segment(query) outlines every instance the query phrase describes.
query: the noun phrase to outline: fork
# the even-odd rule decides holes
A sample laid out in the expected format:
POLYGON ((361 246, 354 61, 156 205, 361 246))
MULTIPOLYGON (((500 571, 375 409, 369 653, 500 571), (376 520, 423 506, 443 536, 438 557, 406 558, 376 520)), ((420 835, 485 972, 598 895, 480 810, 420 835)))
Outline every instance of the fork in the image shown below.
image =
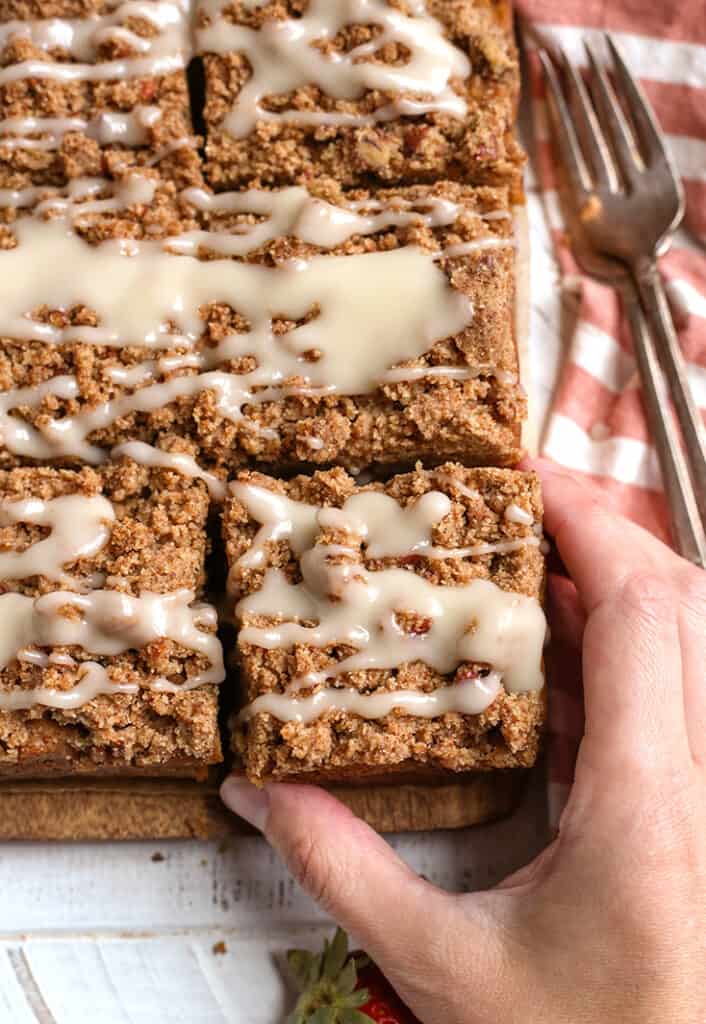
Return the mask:
POLYGON ((620 292, 632 332, 650 430, 655 443, 672 517, 675 545, 685 557, 706 569, 706 444, 700 416, 689 387, 684 362, 656 264, 657 256, 668 248, 670 237, 684 213, 683 191, 650 108, 610 37, 606 37, 633 128, 628 122, 607 75, 587 44, 592 99, 580 74, 560 49, 555 50, 567 91, 563 91, 556 64, 545 49, 538 51, 548 87, 549 108, 561 160, 571 189, 564 198, 570 237, 577 261, 587 273, 614 285, 620 292), (681 427, 688 463, 669 409, 667 383, 681 427), (657 343, 652 339, 643 314, 643 308, 657 343))

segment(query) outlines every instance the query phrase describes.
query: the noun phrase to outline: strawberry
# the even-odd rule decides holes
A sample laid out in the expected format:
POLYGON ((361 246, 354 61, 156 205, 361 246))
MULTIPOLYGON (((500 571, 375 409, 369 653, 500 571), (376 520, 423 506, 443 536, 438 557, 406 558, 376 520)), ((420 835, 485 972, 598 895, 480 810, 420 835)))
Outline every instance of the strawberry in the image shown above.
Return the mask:
POLYGON ((421 1024, 401 1001, 377 966, 362 952, 349 953, 347 935, 339 928, 331 942, 325 941, 323 953, 315 954, 305 950, 290 950, 287 955, 288 963, 301 993, 294 1011, 287 1019, 287 1024, 378 1024, 421 1024))
POLYGON ((368 994, 368 1001, 360 1007, 360 1012, 379 1024, 421 1024, 418 1020, 402 1001, 375 963, 369 962, 358 971, 358 982, 368 994))

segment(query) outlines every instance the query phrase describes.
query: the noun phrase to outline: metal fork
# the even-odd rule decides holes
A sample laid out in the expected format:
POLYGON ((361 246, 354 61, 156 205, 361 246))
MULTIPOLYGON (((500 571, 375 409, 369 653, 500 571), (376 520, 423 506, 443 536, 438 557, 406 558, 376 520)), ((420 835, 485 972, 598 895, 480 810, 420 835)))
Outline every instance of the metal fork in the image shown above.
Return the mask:
POLYGON ((563 196, 574 254, 584 271, 618 287, 630 322, 651 434, 654 438, 671 513, 675 544, 685 557, 706 569, 706 442, 700 416, 688 384, 685 366, 655 261, 668 246, 670 237, 683 215, 683 192, 651 110, 612 40, 606 36, 619 83, 634 126, 629 125, 606 73, 587 45, 593 102, 580 74, 559 48, 556 52, 565 85, 563 91, 556 64, 545 49, 539 51, 548 87, 549 109, 570 192, 563 196), (682 431, 688 464, 670 411, 665 376, 682 431), (656 339, 656 346, 646 325, 640 302, 656 339))

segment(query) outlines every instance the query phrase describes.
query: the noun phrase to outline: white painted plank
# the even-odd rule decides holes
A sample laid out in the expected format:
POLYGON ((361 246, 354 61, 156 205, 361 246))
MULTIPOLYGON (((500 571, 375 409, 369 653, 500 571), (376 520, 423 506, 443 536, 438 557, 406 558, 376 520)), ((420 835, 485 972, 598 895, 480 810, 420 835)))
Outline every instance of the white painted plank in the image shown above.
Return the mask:
MULTIPOLYGON (((14 938, 27 934, 59 937, 63 933, 108 935, 118 933, 141 936, 189 930, 227 928, 242 934, 268 934, 282 926, 293 927, 320 922, 324 917, 299 889, 263 839, 234 839, 226 849, 214 843, 195 842, 103 844, 12 844, 5 846, 0 863, 0 889, 4 895, 0 938, 14 938), (157 864, 149 858, 158 850, 165 859, 157 864)), ((448 889, 481 888, 519 866, 542 842, 544 789, 538 778, 526 806, 507 821, 458 833, 412 834, 391 838, 391 843, 414 869, 448 889)))
POLYGON ((13 964, 17 961, 18 946, 14 944, 10 947, 0 950, 0 1020, 11 1022, 15 1024, 36 1024, 36 1017, 29 1005, 18 975, 18 971, 13 964))
POLYGON ((129 1017, 121 1010, 119 1002, 103 967, 97 945, 89 941, 61 942, 38 942, 30 940, 22 945, 29 969, 42 999, 55 1021, 69 1021, 73 1024, 90 1024, 97 1020, 110 1021, 110 1024, 129 1024, 129 1017))

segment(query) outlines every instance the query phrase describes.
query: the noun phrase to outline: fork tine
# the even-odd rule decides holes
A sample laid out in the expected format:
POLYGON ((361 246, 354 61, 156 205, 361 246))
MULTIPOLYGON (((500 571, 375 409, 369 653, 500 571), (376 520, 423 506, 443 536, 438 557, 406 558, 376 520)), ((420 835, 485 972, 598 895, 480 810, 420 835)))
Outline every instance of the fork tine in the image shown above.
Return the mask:
POLYGON ((599 123, 582 77, 563 50, 559 49, 567 84, 569 102, 580 137, 584 152, 588 156, 597 184, 604 186, 615 192, 618 186, 618 179, 610 151, 599 123))
POLYGON ((640 158, 624 114, 617 100, 605 70, 596 58, 590 45, 585 42, 585 46, 591 70, 591 90, 595 101, 599 119, 607 130, 614 153, 626 184, 632 185, 640 171, 640 158))
POLYGON ((624 95, 638 138, 647 166, 659 160, 669 161, 661 133, 652 109, 641 88, 629 70, 620 51, 610 35, 606 34, 605 39, 613 61, 616 77, 624 95))
POLYGON ((549 107, 562 160, 574 191, 583 194, 591 188, 590 177, 559 81, 553 61, 546 50, 540 48, 539 55, 548 89, 549 107))

